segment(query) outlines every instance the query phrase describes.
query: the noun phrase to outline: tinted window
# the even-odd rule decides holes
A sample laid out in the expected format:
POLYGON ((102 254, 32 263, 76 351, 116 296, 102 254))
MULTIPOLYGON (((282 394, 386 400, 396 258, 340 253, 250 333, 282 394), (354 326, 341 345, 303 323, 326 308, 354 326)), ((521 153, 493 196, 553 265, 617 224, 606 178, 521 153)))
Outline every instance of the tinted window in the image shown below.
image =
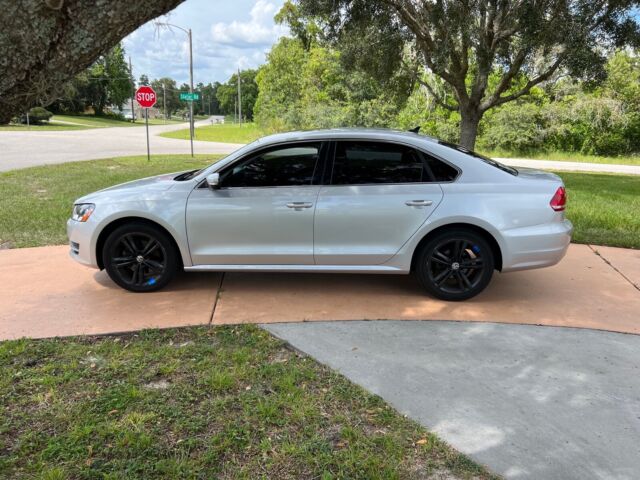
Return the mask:
POLYGON ((430 179, 420 156, 413 148, 389 143, 367 142, 351 142, 345 141, 337 143, 332 176, 332 184, 338 185, 429 182, 430 179))
POLYGON ((222 179, 221 183, 223 187, 262 187, 311 185, 316 164, 319 157, 320 143, 314 143, 283 147, 266 151, 236 163, 222 174, 222 179))
POLYGON ((423 155, 434 178, 434 182, 447 182, 455 180, 458 174, 458 172, 455 168, 448 164, 430 156, 424 153, 423 155))
POLYGON ((515 168, 505 165, 495 160, 485 156, 473 151, 469 150, 462 146, 443 141, 439 141, 439 144, 451 148, 468 155, 473 157, 504 171, 512 175, 517 176, 518 172, 515 168))

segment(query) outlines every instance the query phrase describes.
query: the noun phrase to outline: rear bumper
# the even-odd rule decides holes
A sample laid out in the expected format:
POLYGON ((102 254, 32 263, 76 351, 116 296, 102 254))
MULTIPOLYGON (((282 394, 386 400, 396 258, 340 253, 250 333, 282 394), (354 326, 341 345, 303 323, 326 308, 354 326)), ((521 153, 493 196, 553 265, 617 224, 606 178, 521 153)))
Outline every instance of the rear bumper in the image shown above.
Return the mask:
POLYGON ((564 257, 569 246, 573 229, 572 223, 565 218, 563 221, 507 230, 502 232, 507 249, 503 254, 503 272, 540 268, 555 265, 564 257))

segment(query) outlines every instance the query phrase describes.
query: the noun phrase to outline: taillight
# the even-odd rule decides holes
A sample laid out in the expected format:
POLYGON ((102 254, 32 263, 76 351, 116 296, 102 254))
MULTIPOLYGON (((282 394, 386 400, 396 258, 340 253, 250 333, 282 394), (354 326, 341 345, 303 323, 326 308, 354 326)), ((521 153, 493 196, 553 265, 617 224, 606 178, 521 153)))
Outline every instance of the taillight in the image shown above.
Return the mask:
POLYGON ((550 202, 551 208, 555 211, 561 211, 565 210, 567 199, 566 191, 564 187, 560 186, 556 191, 550 202))

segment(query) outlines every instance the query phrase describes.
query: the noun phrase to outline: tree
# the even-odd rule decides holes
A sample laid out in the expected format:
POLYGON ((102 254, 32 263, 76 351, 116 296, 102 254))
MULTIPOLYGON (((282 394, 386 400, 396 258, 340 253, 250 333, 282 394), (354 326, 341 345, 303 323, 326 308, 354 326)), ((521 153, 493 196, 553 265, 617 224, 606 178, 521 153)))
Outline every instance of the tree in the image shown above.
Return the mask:
MULTIPOLYGON (((257 70, 249 69, 240 72, 242 105, 242 117, 252 121, 254 108, 258 94, 258 87, 256 80, 257 70)), ((233 114, 237 104, 238 84, 238 76, 235 72, 226 83, 219 85, 216 91, 216 96, 219 102, 221 111, 225 114, 233 114)))
POLYGON ((322 29, 324 37, 341 46, 347 64, 373 71, 382 80, 411 60, 433 74, 436 82, 424 81, 418 71, 416 76, 442 108, 460 113, 460 143, 467 148, 474 148, 480 121, 487 111, 528 94, 533 87, 551 79, 561 69, 574 76, 597 81, 604 79, 604 64, 608 48, 626 44, 639 45, 639 27, 634 18, 632 10, 640 4, 637 0, 448 0, 429 1, 397 0, 297 0, 300 14, 313 19, 322 29), (443 90, 453 93, 447 99, 443 94, 443 90))
POLYGON ((0 0, 0 50, 2 54, 0 62, 0 123, 6 123, 15 115, 33 106, 47 104, 56 98, 66 83, 92 64, 100 55, 106 52, 137 27, 158 16, 166 13, 180 4, 184 0, 155 0, 151 2, 140 0, 113 0, 109 2, 90 2, 79 0, 0 0))
POLYGON ((255 121, 267 131, 337 127, 342 126, 390 126, 398 112, 398 106, 404 104, 406 97, 411 91, 406 81, 398 75, 384 87, 365 72, 343 68, 340 51, 320 44, 314 41, 310 42, 285 37, 272 47, 266 64, 261 67, 256 78, 259 92, 255 107, 255 121), (391 88, 393 83, 399 88, 391 88))
POLYGON ((169 118, 178 110, 182 107, 182 105, 179 99, 179 93, 176 82, 175 80, 167 77, 161 77, 163 78, 153 80, 150 84, 156 93, 158 100, 155 108, 164 109, 166 104, 167 116, 169 118), (166 93, 166 98, 163 97, 166 93))
POLYGON ((92 107, 97 115, 104 114, 105 107, 109 105, 114 106, 119 109, 129 99, 131 92, 131 76, 122 45, 118 44, 105 55, 100 56, 88 69, 78 75, 62 89, 62 94, 52 106, 53 111, 80 113, 84 112, 88 107, 92 107))
POLYGON ((150 85, 150 81, 148 76, 145 74, 141 74, 138 83, 141 86, 148 86, 150 85))

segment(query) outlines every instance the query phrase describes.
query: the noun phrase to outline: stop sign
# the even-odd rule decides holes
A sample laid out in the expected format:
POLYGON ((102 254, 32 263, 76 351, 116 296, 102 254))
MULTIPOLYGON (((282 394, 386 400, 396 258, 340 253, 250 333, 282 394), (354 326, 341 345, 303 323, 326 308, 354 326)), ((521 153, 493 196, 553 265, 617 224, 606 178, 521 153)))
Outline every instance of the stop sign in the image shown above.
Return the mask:
POLYGON ((149 108, 154 106, 156 102, 157 98, 155 91, 149 86, 142 86, 137 89, 135 96, 137 102, 144 108, 149 108))

